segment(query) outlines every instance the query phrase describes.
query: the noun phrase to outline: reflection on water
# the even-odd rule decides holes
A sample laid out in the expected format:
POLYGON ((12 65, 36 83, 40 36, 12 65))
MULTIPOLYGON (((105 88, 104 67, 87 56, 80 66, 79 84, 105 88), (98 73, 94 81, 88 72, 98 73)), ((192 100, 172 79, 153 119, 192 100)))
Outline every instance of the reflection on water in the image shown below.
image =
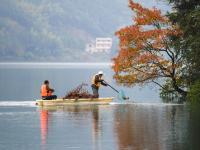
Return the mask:
POLYGON ((41 108, 37 107, 11 106, 8 107, 0 106, 0 150, 16 150, 16 148, 22 150, 56 150, 74 149, 87 150, 166 150, 200 150, 200 145, 199 140, 200 136, 199 132, 200 128, 200 113, 198 108, 197 111, 191 111, 186 105, 173 105, 157 104, 153 105, 145 104, 117 104, 113 105, 74 105, 54 107, 45 107, 41 108))
MULTIPOLYGON (((118 141, 118 147, 121 149, 151 149, 153 150, 174 149, 174 144, 178 149, 182 149, 183 145, 180 143, 184 142, 184 134, 182 134, 184 131, 181 126, 185 126, 187 118, 183 118, 181 115, 185 112, 182 109, 183 106, 179 107, 175 107, 171 106, 162 108, 149 106, 150 107, 138 107, 126 106, 129 108, 125 108, 120 106, 118 110, 116 110, 115 117, 115 122, 119 122, 115 126, 115 132, 117 133, 118 141)), ((185 114, 184 117, 188 117, 185 114)))
POLYGON ((199 143, 200 135, 200 106, 199 104, 197 105, 192 107, 189 115, 188 126, 188 134, 187 139, 184 144, 185 144, 185 149, 198 150, 200 149, 200 141, 199 143))
POLYGON ((83 112, 87 112, 91 113, 92 117, 92 138, 94 142, 98 141, 98 137, 100 132, 99 117, 99 111, 96 105, 95 105, 84 107, 77 105, 74 105, 66 107, 59 106, 61 107, 52 107, 40 108, 40 120, 41 138, 41 143, 44 147, 46 144, 46 143, 48 132, 48 122, 50 115, 49 116, 49 111, 52 112, 61 111, 61 110, 65 112, 72 113, 73 113, 73 117, 75 120, 79 120, 77 119, 80 118, 80 113, 83 112))
POLYGON ((48 132, 48 119, 49 115, 48 117, 48 111, 46 110, 41 110, 40 113, 40 120, 41 134, 41 141, 42 145, 45 145, 46 144, 46 140, 48 132))
POLYGON ((53 137, 59 134, 68 133, 70 140, 66 139, 62 139, 61 145, 55 144, 61 148, 93 149, 126 149, 130 150, 134 149, 138 150, 143 149, 153 150, 184 149, 184 144, 187 140, 188 126, 187 122, 189 116, 186 107, 182 105, 178 106, 167 106, 163 107, 153 106, 121 105, 109 106, 111 105, 70 105, 72 106, 58 107, 50 107, 40 108, 41 143, 44 149, 53 149, 51 143, 51 139, 60 140, 53 137), (73 125, 73 130, 69 130, 73 125), (51 116, 50 120, 47 118, 51 116), (60 133, 59 130, 63 130, 60 133))
MULTIPOLYGON (((47 139, 48 133, 48 128, 50 131, 51 129, 52 128, 49 129, 49 117, 59 112, 59 113, 63 113, 63 115, 67 115, 67 120, 69 119, 71 120, 72 119, 75 121, 77 121, 76 126, 77 126, 77 130, 85 121, 84 117, 85 118, 86 118, 90 116, 91 122, 91 135, 92 139, 91 141, 93 144, 94 149, 101 147, 99 140, 99 139, 101 135, 101 123, 99 120, 99 106, 97 105, 87 105, 83 106, 79 105, 72 105, 68 106, 59 106, 41 107, 39 108, 40 116, 40 125, 41 139, 42 149, 47 149, 48 145, 47 139)), ((101 108, 105 108, 109 106, 103 105, 102 104, 101 108)), ((69 148, 79 148, 75 146, 73 146, 69 148)))

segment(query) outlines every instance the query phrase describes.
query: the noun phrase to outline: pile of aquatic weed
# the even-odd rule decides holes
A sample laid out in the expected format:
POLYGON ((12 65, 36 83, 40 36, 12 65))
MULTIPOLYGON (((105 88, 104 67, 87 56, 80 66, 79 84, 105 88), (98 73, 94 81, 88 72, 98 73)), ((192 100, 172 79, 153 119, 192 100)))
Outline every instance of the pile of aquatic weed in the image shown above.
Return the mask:
POLYGON ((94 95, 90 94, 87 90, 86 88, 85 90, 85 86, 89 86, 87 84, 83 83, 80 85, 68 92, 67 93, 63 99, 71 99, 86 98, 95 98, 94 95))

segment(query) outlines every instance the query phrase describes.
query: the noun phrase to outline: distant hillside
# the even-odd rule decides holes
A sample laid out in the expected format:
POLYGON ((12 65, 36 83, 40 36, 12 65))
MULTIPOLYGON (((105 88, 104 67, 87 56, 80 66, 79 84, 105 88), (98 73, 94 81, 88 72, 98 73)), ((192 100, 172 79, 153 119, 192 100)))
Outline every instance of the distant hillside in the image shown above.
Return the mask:
POLYGON ((99 36, 106 37, 112 37, 117 28, 130 22, 129 10, 127 8, 127 0, 51 0, 1 0, 0 9, 0 61, 83 61, 86 59, 89 61, 98 61, 110 59, 110 56, 105 55, 99 56, 101 55, 91 57, 84 53, 86 43, 92 39, 99 36))
MULTIPOLYGON (((128 8, 128 0, 1 0, 0 5, 0 61, 109 61, 112 55, 116 54, 117 48, 117 42, 115 37, 111 54, 99 54, 89 55, 84 52, 86 43, 97 37, 114 37, 114 32, 120 27, 130 24, 131 20, 131 14, 128 8)), ((156 0, 151 1, 145 0, 137 0, 150 7, 156 0)))

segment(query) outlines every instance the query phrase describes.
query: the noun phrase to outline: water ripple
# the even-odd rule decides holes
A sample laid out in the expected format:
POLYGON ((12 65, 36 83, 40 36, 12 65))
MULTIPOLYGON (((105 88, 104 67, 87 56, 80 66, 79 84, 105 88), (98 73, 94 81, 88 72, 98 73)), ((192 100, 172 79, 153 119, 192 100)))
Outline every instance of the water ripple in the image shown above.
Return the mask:
POLYGON ((32 107, 36 107, 35 102, 36 101, 0 101, 0 107, 4 107, 5 105, 5 107, 10 106, 21 106, 32 107))

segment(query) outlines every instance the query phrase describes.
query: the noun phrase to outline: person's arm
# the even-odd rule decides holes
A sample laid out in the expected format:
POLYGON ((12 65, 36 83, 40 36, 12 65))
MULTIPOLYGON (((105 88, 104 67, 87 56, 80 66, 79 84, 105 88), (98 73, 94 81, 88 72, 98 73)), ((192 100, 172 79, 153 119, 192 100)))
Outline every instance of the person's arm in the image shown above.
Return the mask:
POLYGON ((100 85, 106 86, 108 85, 104 82, 104 80, 99 78, 99 75, 98 77, 98 81, 102 84, 100 85))
POLYGON ((99 78, 99 76, 95 76, 95 83, 101 82, 100 83, 102 84, 100 85, 107 86, 107 85, 104 81, 104 80, 99 78))
POLYGON ((52 89, 48 86, 46 86, 47 88, 48 93, 50 90, 50 92, 54 92, 54 89, 52 89))
POLYGON ((102 80, 101 83, 103 86, 108 86, 107 83, 104 82, 104 80, 102 80))
POLYGON ((95 78, 95 83, 101 82, 104 81, 100 79, 98 75, 96 75, 95 78))

